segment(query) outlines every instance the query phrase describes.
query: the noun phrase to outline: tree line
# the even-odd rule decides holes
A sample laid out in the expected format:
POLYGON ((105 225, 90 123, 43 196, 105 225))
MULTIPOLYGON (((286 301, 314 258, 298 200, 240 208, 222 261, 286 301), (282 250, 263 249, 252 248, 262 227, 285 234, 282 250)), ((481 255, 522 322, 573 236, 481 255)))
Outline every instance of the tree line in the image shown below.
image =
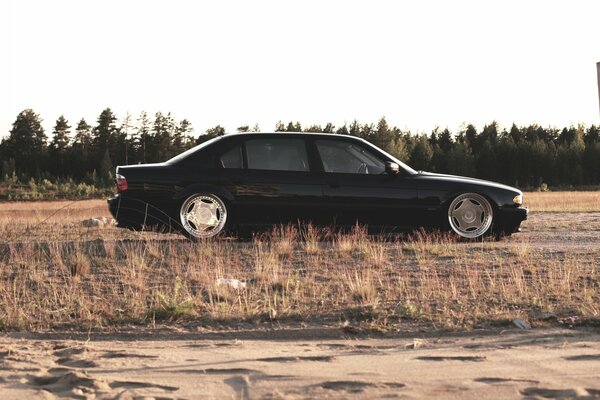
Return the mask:
MULTIPOLYGON (((369 141, 418 170, 463 175, 492 180, 523 187, 600 185, 600 129, 594 125, 587 127, 583 125, 557 128, 534 125, 519 127, 514 124, 508 129, 502 128, 495 122, 486 125, 479 131, 470 123, 456 132, 438 128, 427 134, 415 134, 389 125, 384 117, 375 124, 362 124, 357 121, 337 127, 332 124, 303 126, 298 122, 277 123, 274 130, 278 132, 323 132, 357 136, 369 141)), ((187 149, 212 138, 226 134, 225 130, 220 124, 195 137, 189 119, 177 121, 171 113, 157 112, 152 118, 144 111, 134 121, 128 113, 121 121, 108 107, 101 112, 93 126, 83 118, 73 125, 62 115, 57 119, 50 140, 42 127, 42 118, 30 108, 19 113, 8 135, 0 143, 0 156, 2 160, 2 180, 26 182, 32 178, 58 181, 67 179, 102 186, 112 185, 115 165, 121 165, 164 161, 187 149)), ((246 126, 238 127, 237 132, 260 132, 259 126, 246 126)))

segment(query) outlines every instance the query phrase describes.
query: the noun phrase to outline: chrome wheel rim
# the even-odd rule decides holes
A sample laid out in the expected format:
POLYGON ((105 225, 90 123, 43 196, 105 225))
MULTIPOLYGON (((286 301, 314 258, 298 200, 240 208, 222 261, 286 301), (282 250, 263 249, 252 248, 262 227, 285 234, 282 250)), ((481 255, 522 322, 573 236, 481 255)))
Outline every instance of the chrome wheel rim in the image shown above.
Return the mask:
POLYGON ((492 224, 493 216, 493 210, 488 200, 484 197, 478 194, 472 193, 466 193, 455 198, 450 205, 448 209, 448 218, 450 226, 454 232, 465 238, 477 238, 486 233, 492 224))
POLYGON ((190 235, 196 238, 209 238, 217 235, 222 231, 227 219, 227 213, 225 205, 217 196, 209 195, 194 195, 187 199, 180 208, 180 219, 183 227, 190 235))

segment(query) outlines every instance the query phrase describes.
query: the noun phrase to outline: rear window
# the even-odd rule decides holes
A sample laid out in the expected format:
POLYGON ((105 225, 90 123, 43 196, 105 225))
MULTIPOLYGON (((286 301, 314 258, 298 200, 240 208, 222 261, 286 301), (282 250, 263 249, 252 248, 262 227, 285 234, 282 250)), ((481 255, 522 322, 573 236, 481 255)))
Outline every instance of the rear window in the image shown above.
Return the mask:
POLYGON ((250 139, 245 142, 248 169, 265 170, 294 171, 309 171, 309 166, 305 142, 303 139, 281 138, 268 138, 266 139, 250 139))
POLYGON ((222 168, 237 169, 243 169, 243 164, 242 147, 239 145, 227 151, 220 157, 219 161, 222 168))
POLYGON ((205 148, 222 139, 223 139, 223 135, 218 137, 214 138, 200 144, 190 149, 189 149, 182 153, 166 161, 166 164, 176 164, 185 160, 191 157, 195 157, 195 154, 205 148))

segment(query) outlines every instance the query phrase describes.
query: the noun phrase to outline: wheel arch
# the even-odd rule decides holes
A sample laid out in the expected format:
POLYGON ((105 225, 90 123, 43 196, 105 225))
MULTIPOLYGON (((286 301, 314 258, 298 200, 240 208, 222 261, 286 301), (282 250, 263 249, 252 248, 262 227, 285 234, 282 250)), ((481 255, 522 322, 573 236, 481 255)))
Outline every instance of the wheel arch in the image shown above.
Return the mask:
POLYGON ((470 187, 462 187, 459 189, 447 192, 447 194, 444 198, 441 204, 440 211, 445 214, 451 202, 458 196, 467 193, 472 193, 480 195, 490 202, 494 212, 497 212, 500 206, 500 202, 498 197, 488 190, 485 190, 485 187, 470 187))

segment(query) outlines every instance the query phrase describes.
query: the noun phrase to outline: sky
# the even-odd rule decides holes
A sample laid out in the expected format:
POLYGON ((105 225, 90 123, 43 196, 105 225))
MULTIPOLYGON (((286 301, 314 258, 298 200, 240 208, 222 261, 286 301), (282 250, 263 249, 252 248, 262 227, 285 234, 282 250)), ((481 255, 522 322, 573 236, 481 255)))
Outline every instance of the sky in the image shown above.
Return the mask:
POLYGON ((179 120, 186 118, 192 122, 196 136, 219 123, 232 133, 238 126, 259 124, 262 131, 273 131, 277 121, 299 121, 305 126, 314 124, 375 123, 384 116, 389 124, 415 132, 429 132, 437 126, 456 132, 468 122, 480 127, 494 120, 502 126, 533 124, 560 127, 579 124, 600 124, 599 98, 596 65, 600 60, 599 1, 471 1, 459 0, 389 1, 313 0, 291 1, 256 1, 2 0, 0 4, 0 137, 7 136, 18 113, 29 107, 42 116, 48 135, 61 113, 74 125, 83 117, 93 126, 102 109, 110 107, 120 119, 129 111, 135 121, 141 111, 171 113, 179 120))

